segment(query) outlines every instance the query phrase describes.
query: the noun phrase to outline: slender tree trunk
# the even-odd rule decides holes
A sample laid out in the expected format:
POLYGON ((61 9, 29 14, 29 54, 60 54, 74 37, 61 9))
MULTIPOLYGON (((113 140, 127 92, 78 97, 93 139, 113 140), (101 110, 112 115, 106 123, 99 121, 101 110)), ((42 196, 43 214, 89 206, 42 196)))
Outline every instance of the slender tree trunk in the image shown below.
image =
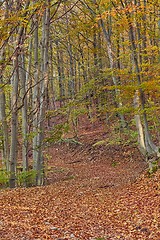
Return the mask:
POLYGON ((17 150, 18 152, 17 145, 17 134, 18 130, 17 126, 18 122, 18 114, 17 110, 18 96, 18 87, 19 77, 18 58, 18 51, 17 53, 14 60, 13 61, 13 68, 15 69, 14 74, 12 80, 12 88, 11 105, 12 109, 11 120, 11 138, 10 157, 10 173, 11 171, 10 180, 10 188, 12 188, 16 187, 16 175, 17 157, 17 150))
POLYGON ((22 108, 22 157, 23 167, 23 171, 28 171, 28 142, 27 135, 28 131, 27 114, 27 103, 26 86, 27 82, 26 81, 25 61, 25 57, 22 49, 22 52, 20 56, 19 55, 20 74, 21 86, 21 90, 22 108))
MULTIPOLYGON (((18 122, 18 89, 20 77, 19 74, 19 64, 20 46, 21 42, 22 44, 22 39, 24 32, 24 26, 23 26, 19 28, 17 35, 18 35, 16 43, 16 49, 14 58, 13 63, 13 67, 14 71, 12 85, 12 93, 11 100, 12 98, 11 105, 12 110, 11 119, 11 139, 10 158, 10 170, 11 174, 10 181, 10 187, 13 188, 16 186, 16 175, 17 155, 17 150, 18 152, 17 145, 17 136, 18 130, 17 126, 18 122)), ((26 8, 28 6, 29 2, 29 0, 26 4, 26 8)))
POLYGON ((36 164, 36 168, 37 174, 36 183, 37 185, 41 185, 43 184, 44 176, 44 158, 43 154, 42 147, 44 137, 45 123, 44 125, 45 115, 45 110, 46 96, 46 92, 48 84, 49 76, 48 70, 49 52, 49 29, 50 9, 50 0, 47 1, 47 6, 44 13, 43 17, 42 28, 42 60, 41 65, 42 79, 40 89, 40 103, 39 116, 38 127, 37 146, 37 151, 38 151, 36 164))
MULTIPOLYGON (((4 46, 2 46, 0 54, 0 63, 1 61, 0 70, 0 119, 2 126, 2 130, 1 128, 2 134, 2 164, 4 168, 6 168, 7 171, 9 171, 9 140, 8 127, 6 115, 6 100, 5 91, 3 85, 5 86, 4 80, 3 77, 4 72, 3 69, 3 65, 5 64, 6 56, 6 47, 4 46)), ((3 3, 5 4, 5 8, 4 19, 7 19, 8 15, 9 8, 10 8, 9 4, 10 4, 8 0, 7 2, 3 3)), ((7 29, 7 26, 6 27, 7 29)))
POLYGON ((57 39, 56 43, 57 57, 57 66, 58 74, 59 90, 60 102, 60 106, 62 106, 63 99, 64 95, 64 75, 63 60, 62 53, 59 47, 59 42, 57 39))
MULTIPOLYGON (((66 22, 65 22, 67 30, 68 36, 67 47, 69 58, 69 76, 68 89, 69 97, 73 98, 75 94, 75 84, 74 67, 73 51, 73 47, 72 45, 70 36, 69 31, 69 25, 68 12, 66 15, 66 22)), ((67 12, 67 9, 65 5, 64 7, 64 11, 67 12)))
MULTIPOLYGON (((0 91, 0 120, 2 124, 2 148, 3 146, 2 153, 2 161, 3 167, 5 167, 8 172, 9 170, 9 143, 8 132, 8 128, 6 116, 6 103, 5 94, 3 86, 4 82, 3 81, 3 76, 1 72, 0 75, 0 86, 1 84, 0 91)), ((0 57, 1 61, 3 62, 5 59, 5 53, 4 49, 2 49, 2 53, 0 57)))
POLYGON ((49 88, 50 92, 50 96, 52 96, 52 100, 50 100, 51 106, 53 106, 53 109, 56 109, 55 96, 55 92, 54 77, 54 72, 53 57, 53 51, 52 42, 50 42, 50 86, 49 88))
POLYGON ((38 57, 39 51, 38 52, 39 46, 38 29, 39 25, 38 24, 38 18, 36 15, 34 18, 35 31, 34 34, 34 71, 34 78, 32 94, 32 100, 33 118, 33 131, 34 135, 33 140, 33 169, 36 170, 37 163, 37 144, 38 126, 38 111, 39 107, 38 92, 39 71, 39 61, 38 57))
POLYGON ((146 154, 145 140, 144 135, 143 127, 140 116, 139 112, 140 110, 140 104, 139 93, 140 92, 136 91, 134 99, 134 106, 136 110, 137 114, 136 112, 135 117, 136 126, 138 134, 138 140, 140 152, 144 155, 146 154))

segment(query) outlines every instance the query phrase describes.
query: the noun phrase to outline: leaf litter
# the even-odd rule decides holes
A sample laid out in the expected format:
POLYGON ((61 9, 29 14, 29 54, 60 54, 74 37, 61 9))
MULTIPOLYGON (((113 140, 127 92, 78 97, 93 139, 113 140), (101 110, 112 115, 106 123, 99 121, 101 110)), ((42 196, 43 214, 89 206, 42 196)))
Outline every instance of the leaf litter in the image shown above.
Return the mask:
POLYGON ((47 174, 47 185, 42 187, 18 188, 13 190, 5 189, 1 190, 0 199, 0 240, 53 240, 116 240, 120 239, 125 240, 160 240, 160 170, 150 178, 146 175, 146 164, 141 158, 136 147, 128 145, 128 146, 115 145, 109 146, 92 146, 97 140, 101 140, 104 136, 104 129, 100 124, 93 127, 83 125, 79 134, 79 140, 83 145, 56 144, 48 148, 47 153, 51 155, 48 165, 50 169, 47 174))

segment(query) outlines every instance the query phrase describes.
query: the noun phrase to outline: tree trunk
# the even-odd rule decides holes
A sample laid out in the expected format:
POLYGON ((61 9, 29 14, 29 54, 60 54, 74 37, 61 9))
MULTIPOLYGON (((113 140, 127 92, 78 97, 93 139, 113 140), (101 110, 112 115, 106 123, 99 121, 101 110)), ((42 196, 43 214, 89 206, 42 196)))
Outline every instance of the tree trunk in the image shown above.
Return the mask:
MULTIPOLYGON (((5 167, 8 172, 9 170, 9 143, 8 132, 8 128, 6 116, 6 102, 4 88, 2 87, 4 83, 3 80, 3 76, 1 72, 0 74, 0 86, 1 84, 0 91, 0 120, 2 124, 2 162, 4 169, 5 167)), ((5 59, 5 53, 4 49, 2 49, 2 53, 0 57, 0 61, 1 60, 3 64, 3 62, 5 59)))
POLYGON ((11 120, 11 138, 10 157, 10 188, 15 188, 16 186, 16 175, 17 157, 17 134, 18 130, 17 126, 18 122, 18 114, 17 110, 18 96, 18 87, 19 77, 18 58, 18 52, 17 52, 14 60, 13 61, 13 68, 15 69, 14 74, 12 80, 12 88, 11 105, 12 109, 11 120))
POLYGON ((27 82, 26 81, 25 62, 25 57, 22 49, 22 52, 19 58, 20 70, 21 89, 22 109, 22 157, 23 167, 23 171, 28 171, 28 142, 27 135, 28 131, 27 116, 27 103, 26 86, 27 82))
POLYGON ((38 111, 39 107, 38 92, 39 73, 39 61, 38 57, 39 51, 38 52, 39 46, 38 29, 38 18, 36 15, 34 18, 35 31, 34 34, 34 70, 34 78, 32 94, 32 104, 33 118, 32 122, 33 122, 33 159, 33 169, 36 170, 37 162, 36 164, 37 158, 37 144, 38 126, 38 111))
MULTIPOLYGON (((137 51, 137 47, 135 43, 134 31, 130 17, 130 13, 128 11, 126 14, 129 25, 129 41, 130 39, 132 53, 133 61, 135 68, 136 75, 137 79, 137 83, 139 87, 139 99, 138 101, 140 102, 142 114, 144 125, 143 130, 143 134, 141 134, 142 132, 142 124, 137 124, 137 130, 139 135, 139 139, 141 139, 140 145, 140 149, 142 149, 142 153, 146 158, 149 162, 149 167, 153 168, 152 167, 151 160, 152 162, 152 156, 155 155, 158 157, 160 157, 159 147, 156 146, 153 142, 150 135, 149 130, 148 124, 147 115, 145 108, 145 95, 143 90, 141 87, 142 78, 141 80, 142 75, 141 68, 140 69, 141 64, 138 59, 137 51)), ((137 91, 136 93, 136 97, 135 97, 137 100, 138 95, 137 91)), ((140 119, 140 116, 137 118, 140 119)))
POLYGON ((47 89, 49 76, 48 71, 48 64, 49 58, 48 54, 49 48, 49 33, 50 5, 50 0, 48 0, 46 8, 44 12, 42 24, 42 60, 41 65, 42 79, 40 87, 40 103, 38 123, 38 127, 37 146, 37 150, 36 169, 37 173, 36 180, 36 185, 41 185, 43 184, 44 176, 44 158, 42 150, 43 139, 44 137, 45 126, 44 122, 45 118, 45 111, 46 95, 46 91, 47 89))
MULTIPOLYGON (((2 126, 2 130, 1 128, 2 134, 2 164, 4 168, 8 171, 9 171, 9 140, 8 127, 6 115, 6 104, 5 89, 5 85, 3 77, 4 72, 3 67, 4 63, 5 65, 6 55, 6 47, 5 45, 1 47, 0 60, 1 64, 0 69, 0 119, 2 126)), ((4 2, 5 6, 4 20, 8 18, 9 4, 10 4, 8 0, 7 2, 4 2)), ((7 29, 7 26, 6 27, 7 29)))
MULTIPOLYGON (((66 22, 65 22, 67 30, 68 37, 67 42, 67 47, 69 58, 69 74, 68 87, 68 91, 69 97, 73 98, 75 94, 75 84, 74 67, 73 51, 72 49, 73 47, 71 41, 69 30, 69 24, 68 13, 66 13, 66 22)), ((64 11, 67 12, 67 9, 65 5, 64 7, 64 11)))

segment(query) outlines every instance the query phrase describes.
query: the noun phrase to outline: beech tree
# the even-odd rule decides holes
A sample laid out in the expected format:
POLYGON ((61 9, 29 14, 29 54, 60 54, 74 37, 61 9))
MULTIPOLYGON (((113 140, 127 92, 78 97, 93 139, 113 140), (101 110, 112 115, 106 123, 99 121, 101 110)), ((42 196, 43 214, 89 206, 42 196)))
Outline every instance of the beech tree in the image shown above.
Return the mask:
MULTIPOLYGON (((1 47, 0 58, 0 97, 0 112, 1 130, 1 134, 2 140, 1 138, 2 144, 2 164, 5 169, 5 166, 8 171, 9 169, 9 143, 8 128, 6 112, 6 106, 5 87, 5 80, 3 75, 4 71, 4 66, 6 58, 6 47, 4 43, 1 47)), ((9 7, 6 1, 5 5, 4 10, 5 11, 3 16, 2 17, 2 22, 5 21, 8 17, 8 9, 9 7)))
POLYGON ((148 81, 150 76, 146 73, 148 72, 147 68, 144 68, 143 65, 146 64, 148 65, 149 60, 148 58, 147 47, 146 22, 147 18, 146 9, 146 4, 145 0, 142 6, 140 2, 135 2, 133 6, 136 8, 135 14, 138 14, 138 10, 136 9, 142 10, 143 7, 142 17, 141 15, 142 19, 143 20, 139 21, 138 16, 135 16, 136 29, 133 28, 133 24, 132 15, 135 13, 129 12, 128 5, 129 4, 126 0, 125 3, 121 2, 123 9, 127 9, 125 11, 126 19, 128 24, 129 32, 128 30, 129 36, 129 40, 131 44, 131 48, 133 63, 135 70, 138 89, 135 94, 135 105, 138 110, 139 106, 142 110, 143 125, 141 122, 141 117, 138 115, 136 115, 136 124, 139 137, 139 144, 141 152, 146 156, 147 160, 150 160, 149 163, 151 168, 152 168, 152 155, 157 155, 158 158, 160 155, 159 147, 154 144, 151 138, 151 136, 149 130, 148 120, 146 106, 146 101, 147 101, 145 93, 142 87, 143 80, 144 81, 148 81), (137 41, 138 39, 139 43, 137 45, 137 41))

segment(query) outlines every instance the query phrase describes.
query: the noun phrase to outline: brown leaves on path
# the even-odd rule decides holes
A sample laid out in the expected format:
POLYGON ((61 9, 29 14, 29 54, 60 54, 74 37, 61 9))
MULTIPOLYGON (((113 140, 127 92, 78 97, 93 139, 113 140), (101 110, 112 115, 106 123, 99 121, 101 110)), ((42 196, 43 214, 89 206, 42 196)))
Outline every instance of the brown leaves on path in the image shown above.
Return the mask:
POLYGON ((6 190, 1 191, 0 202, 0 212, 1 216, 0 225, 0 239, 12 240, 21 239, 96 239, 100 238, 109 239, 151 239, 158 240, 160 235, 160 196, 159 181, 160 173, 158 173, 151 179, 143 179, 125 189, 119 188, 98 189, 94 190, 83 186, 72 180, 68 182, 56 183, 49 186, 26 189, 6 190))
MULTIPOLYGON (((52 157, 49 163, 50 171, 48 174, 48 186, 28 188, 26 189, 21 188, 13 190, 1 190, 0 199, 0 240, 40 240, 47 239, 62 240, 106 240, 104 239, 116 240, 120 239, 127 240, 160 240, 160 171, 150 178, 146 175, 141 173, 145 167, 134 148, 129 146, 124 148, 115 146, 104 148, 102 147, 92 148, 92 143, 97 135, 96 133, 86 136, 79 139, 85 144, 82 146, 68 146, 65 144, 53 146, 50 152, 52 157)), ((99 129, 99 135, 101 134, 99 129)))

